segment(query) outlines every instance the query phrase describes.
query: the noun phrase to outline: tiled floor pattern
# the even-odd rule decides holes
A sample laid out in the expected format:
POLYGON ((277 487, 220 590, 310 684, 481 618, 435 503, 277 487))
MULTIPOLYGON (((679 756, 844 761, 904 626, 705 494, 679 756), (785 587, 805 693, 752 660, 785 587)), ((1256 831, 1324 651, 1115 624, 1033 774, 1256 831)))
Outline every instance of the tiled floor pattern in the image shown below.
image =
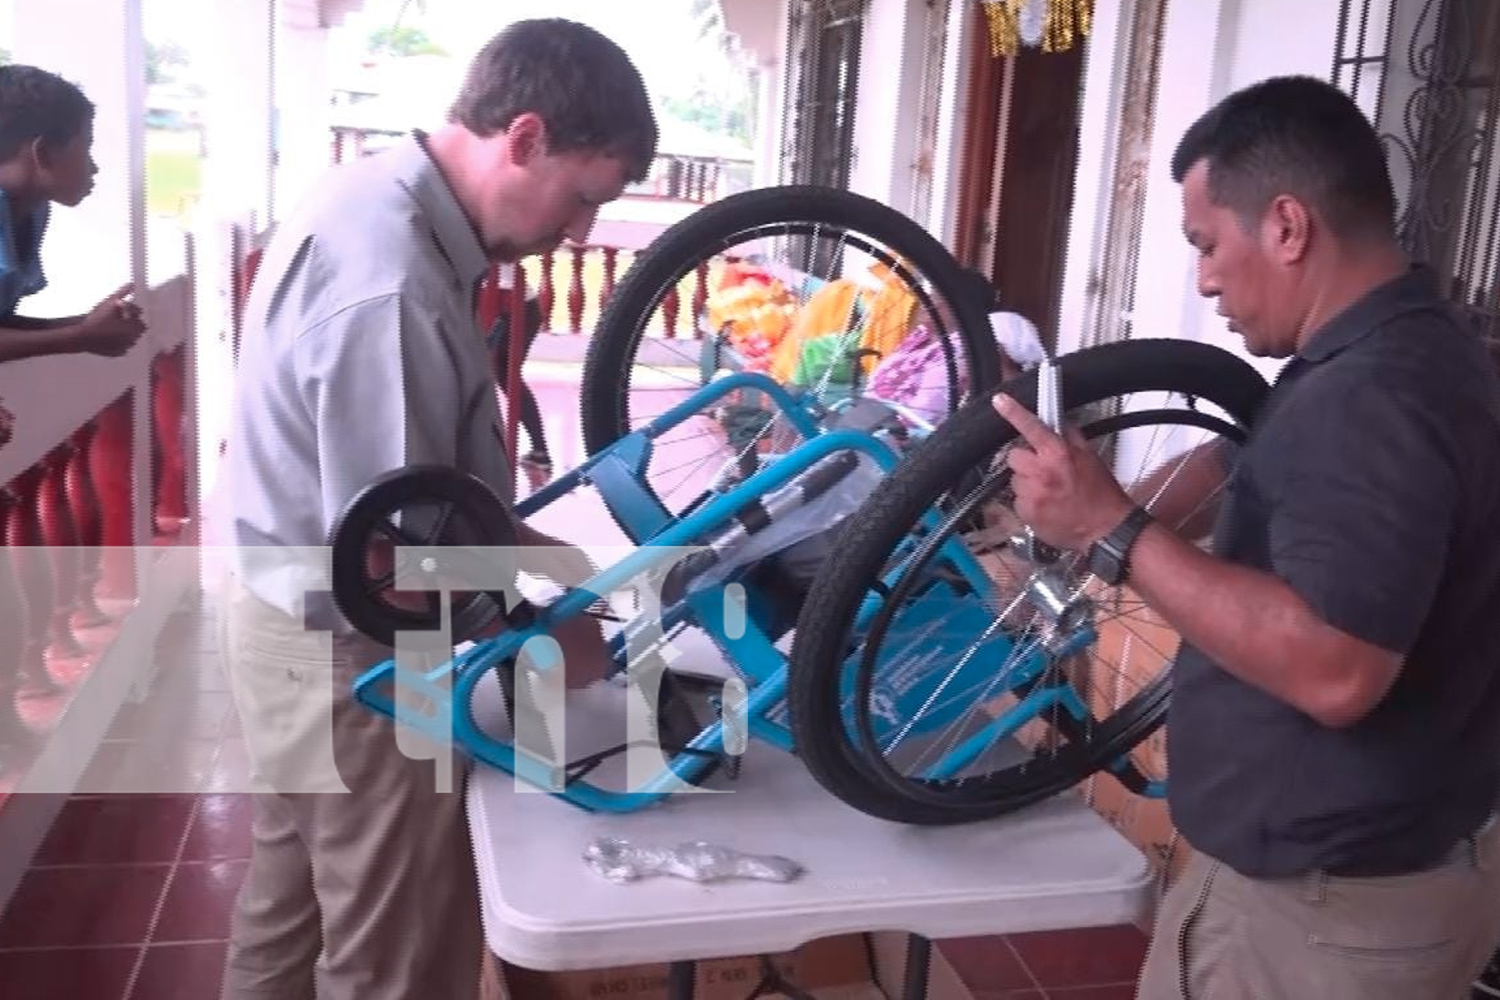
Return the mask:
MULTIPOLYGON (((189 613, 163 635, 159 656, 161 680, 176 696, 124 707, 84 779, 84 793, 70 798, 6 911, 0 915, 0 982, 5 1000, 209 1000, 216 996, 228 935, 230 907, 249 856, 249 798, 227 790, 245 787, 243 747, 207 620, 189 613)), ((981 1000, 1130 1000, 1146 940, 1134 926, 950 940, 939 946, 981 1000)), ((577 402, 573 386, 536 385, 544 412, 571 413, 577 402)), ((548 433, 563 466, 577 454, 576 425, 555 420, 548 433)), ((604 522, 601 531, 614 529, 603 514, 582 521, 559 517, 572 525, 604 522)))
MULTIPOLYGON (((136 793, 82 794, 70 798, 0 921, 0 982, 5 1000, 206 1000, 215 996, 228 934, 229 910, 249 856, 249 797, 224 789, 244 788, 244 764, 236 721, 221 679, 206 619, 187 614, 163 635, 160 653, 164 682, 194 690, 198 700, 148 701, 124 708, 86 776, 89 791, 131 787, 136 793), (152 706, 171 704, 170 726, 152 706), (165 759, 151 748, 171 745, 178 750, 165 759)), ((1133 926, 950 940, 939 945, 981 1000, 1129 1000, 1146 941, 1133 926)))

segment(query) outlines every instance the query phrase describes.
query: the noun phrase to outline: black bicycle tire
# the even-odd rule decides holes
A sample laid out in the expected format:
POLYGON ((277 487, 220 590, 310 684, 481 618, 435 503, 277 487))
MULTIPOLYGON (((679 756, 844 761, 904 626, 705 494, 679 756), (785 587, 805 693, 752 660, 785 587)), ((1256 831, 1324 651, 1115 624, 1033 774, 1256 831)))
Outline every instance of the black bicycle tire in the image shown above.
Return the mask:
POLYGON ((663 231, 635 260, 606 302, 586 352, 581 381, 581 425, 587 452, 594 456, 629 432, 627 370, 643 335, 642 318, 649 315, 666 288, 704 258, 704 251, 755 228, 796 222, 842 226, 873 236, 899 252, 917 271, 926 275, 954 309, 956 332, 970 359, 971 387, 989 387, 1000 381, 1000 354, 987 317, 994 294, 977 273, 960 267, 945 247, 908 217, 878 201, 844 190, 808 185, 790 185, 744 191, 707 205, 663 231))
MULTIPOLYGON (((881 818, 912 825, 942 825, 991 818, 1055 795, 1103 766, 1144 739, 1164 718, 1170 692, 1169 668, 1107 720, 1114 728, 1077 761, 1063 757, 1051 779, 975 801, 929 802, 897 795, 872 774, 845 736, 836 680, 848 647, 848 625, 875 572, 934 499, 1012 439, 1015 431, 996 414, 988 398, 975 398, 909 453, 865 505, 850 517, 800 612, 789 660, 789 705, 795 750, 819 784, 852 807, 881 818)), ((1135 391, 1173 391, 1216 404, 1244 427, 1250 426, 1269 386, 1250 364, 1219 348, 1191 341, 1151 339, 1104 345, 1065 356, 1059 362, 1065 410, 1135 391)), ((1024 405, 1035 408, 1036 378, 1032 372, 1003 387, 1024 405)))

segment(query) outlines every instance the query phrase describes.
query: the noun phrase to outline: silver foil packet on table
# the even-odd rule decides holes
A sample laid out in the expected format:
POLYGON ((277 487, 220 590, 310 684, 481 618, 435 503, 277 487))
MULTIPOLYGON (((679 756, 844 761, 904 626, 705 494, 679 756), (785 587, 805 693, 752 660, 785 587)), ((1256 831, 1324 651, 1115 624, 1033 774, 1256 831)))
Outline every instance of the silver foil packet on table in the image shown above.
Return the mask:
POLYGON ((803 874, 804 868, 796 862, 780 856, 751 854, 702 841, 682 843, 671 847, 641 846, 616 838, 600 838, 588 845, 583 855, 585 863, 601 876, 617 883, 624 883, 651 876, 664 875, 700 882, 747 879, 781 882, 789 882, 803 874))

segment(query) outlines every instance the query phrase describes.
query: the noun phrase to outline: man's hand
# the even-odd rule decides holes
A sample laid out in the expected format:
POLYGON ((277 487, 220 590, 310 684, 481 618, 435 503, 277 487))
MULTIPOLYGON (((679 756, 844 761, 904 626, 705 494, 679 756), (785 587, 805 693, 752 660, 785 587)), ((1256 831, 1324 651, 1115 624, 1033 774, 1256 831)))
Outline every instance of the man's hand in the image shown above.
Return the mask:
MULTIPOLYGON (((520 561, 519 569, 528 575, 545 577, 561 588, 571 589, 581 587, 599 573, 592 561, 582 549, 541 532, 523 522, 516 522, 520 561)), ((600 622, 584 611, 553 624, 547 631, 559 644, 563 658, 565 685, 570 688, 586 687, 606 676, 613 666, 600 622)))
POLYGON ((559 645, 563 659, 565 683, 568 688, 584 688, 604 678, 610 671, 613 665, 600 622, 586 612, 565 619, 550 627, 548 632, 559 645))
POLYGON ((128 352, 146 329, 138 305, 128 299, 134 288, 128 283, 102 301, 80 320, 75 334, 78 350, 108 357, 118 357, 128 352))
POLYGON ((1008 452, 1007 461, 1013 473, 1012 488, 1015 495, 1015 511, 1041 540, 1059 549, 1082 552, 1114 528, 1134 506, 1106 466, 1078 431, 1070 427, 1062 437, 1052 431, 1034 414, 1006 394, 997 394, 992 401, 996 411, 1016 429, 1022 439, 1008 452))
POLYGON ((545 534, 522 522, 517 522, 517 533, 521 571, 530 575, 544 577, 561 587, 570 589, 580 587, 594 577, 598 571, 585 552, 580 548, 545 534))

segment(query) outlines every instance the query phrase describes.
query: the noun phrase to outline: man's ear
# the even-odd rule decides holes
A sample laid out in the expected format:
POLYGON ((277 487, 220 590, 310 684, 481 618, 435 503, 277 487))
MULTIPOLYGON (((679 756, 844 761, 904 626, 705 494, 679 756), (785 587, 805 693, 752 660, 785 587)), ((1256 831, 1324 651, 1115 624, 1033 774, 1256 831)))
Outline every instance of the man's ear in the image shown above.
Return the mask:
POLYGON ((532 112, 526 112, 516 117, 506 130, 508 155, 512 163, 518 166, 526 166, 547 152, 547 126, 540 116, 532 112))
POLYGON ((46 169, 51 165, 53 157, 47 143, 42 137, 38 136, 31 139, 24 143, 18 154, 25 166, 31 170, 46 169))
POLYGON ((1262 235, 1266 250, 1277 260, 1284 264, 1294 264, 1303 259, 1309 250, 1312 237, 1313 216, 1307 204, 1292 195, 1282 194, 1273 199, 1263 218, 1262 235))

